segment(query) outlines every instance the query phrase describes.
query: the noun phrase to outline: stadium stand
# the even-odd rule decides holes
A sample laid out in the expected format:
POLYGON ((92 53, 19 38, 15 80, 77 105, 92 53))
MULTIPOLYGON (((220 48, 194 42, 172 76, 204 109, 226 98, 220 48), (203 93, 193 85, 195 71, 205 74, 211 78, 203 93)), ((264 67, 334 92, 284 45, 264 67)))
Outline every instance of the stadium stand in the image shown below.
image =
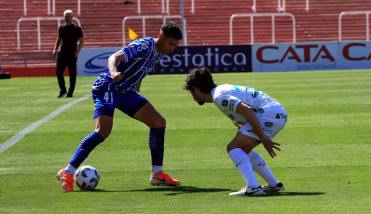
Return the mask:
MULTIPOLYGON (((85 0, 80 2, 81 15, 77 14, 78 5, 76 0, 54 0, 49 1, 43 0, 27 0, 25 6, 23 0, 0 0, 0 52, 3 60, 3 67, 16 66, 48 65, 52 63, 48 57, 53 47, 57 34, 57 25, 55 21, 41 21, 40 27, 41 31, 41 50, 38 50, 37 37, 37 26, 35 21, 26 21, 21 23, 20 32, 20 48, 17 48, 16 24, 18 19, 25 16, 25 7, 27 11, 27 17, 42 17, 55 16, 50 13, 51 4, 48 11, 47 2, 55 2, 55 15, 60 16, 65 9, 69 8, 75 11, 75 17, 81 21, 85 39, 85 47, 122 46, 122 21, 125 16, 138 16, 138 2, 134 1, 130 4, 124 4, 123 0, 104 1, 98 0, 85 0)), ((338 17, 341 12, 348 11, 371 10, 371 1, 357 0, 310 0, 310 8, 306 11, 306 0, 300 1, 286 0, 284 11, 293 15, 296 20, 296 28, 297 42, 314 41, 338 41, 338 17)), ((229 19, 233 14, 246 13, 254 13, 253 7, 253 0, 236 0, 230 1, 208 0, 195 0, 195 13, 191 13, 191 1, 184 1, 184 15, 187 21, 187 36, 189 45, 200 45, 229 44, 229 19)), ((348 15, 343 18, 342 36, 344 40, 366 40, 366 29, 365 15, 348 15)), ((254 17, 254 43, 270 43, 272 34, 271 17, 254 17)), ((250 23, 249 18, 237 18, 234 23, 234 35, 233 44, 250 44, 250 23)), ((288 17, 276 17, 276 42, 292 42, 292 20, 288 17)), ((152 0, 150 1, 141 1, 140 6, 141 15, 162 15, 163 9, 162 0, 152 0)), ((279 13, 277 0, 257 0, 255 13, 279 13)), ((147 36, 156 36, 161 20, 147 20, 147 36)), ((180 8, 179 1, 170 1, 169 15, 180 15, 180 8)), ((127 23, 140 37, 142 32, 141 21, 127 23)))

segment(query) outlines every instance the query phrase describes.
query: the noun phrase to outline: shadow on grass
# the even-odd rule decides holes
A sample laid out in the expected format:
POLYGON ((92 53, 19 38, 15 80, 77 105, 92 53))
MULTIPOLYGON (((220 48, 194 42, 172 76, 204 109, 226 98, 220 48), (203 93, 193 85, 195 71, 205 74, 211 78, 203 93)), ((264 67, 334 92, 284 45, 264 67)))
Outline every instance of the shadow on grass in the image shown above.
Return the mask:
POLYGON ((78 190, 74 192, 78 193, 82 193, 86 192, 95 193, 110 193, 129 192, 170 192, 164 195, 174 195, 188 193, 205 193, 222 192, 231 191, 230 189, 212 188, 202 188, 191 186, 180 186, 178 187, 157 187, 141 189, 133 190, 115 190, 97 189, 90 191, 78 190))
MULTIPOLYGON (((192 193, 205 193, 228 192, 232 192, 234 191, 230 189, 220 188, 203 188, 191 186, 180 186, 178 187, 157 187, 141 189, 133 190, 115 190, 97 189, 90 191, 78 190, 74 192, 79 193, 87 192, 94 193, 109 193, 130 192, 169 192, 164 195, 174 196, 179 194, 192 193)), ((254 196, 257 197, 275 197, 294 196, 292 197, 299 196, 315 196, 324 195, 327 193, 323 192, 285 192, 271 193, 273 192, 260 196, 254 196)))
POLYGON ((323 195, 327 193, 321 192, 280 192, 276 193, 268 193, 265 195, 259 197, 268 197, 291 196, 314 196, 323 195))
POLYGON ((222 192, 231 191, 230 189, 216 188, 203 188, 191 186, 181 186, 177 187, 165 187, 149 188, 137 190, 130 190, 130 192, 170 192, 164 195, 175 195, 187 193, 209 193, 222 192))
POLYGON ((113 193, 118 192, 116 193, 121 192, 129 192, 126 190, 109 190, 103 189, 87 190, 83 190, 77 189, 79 190, 75 190, 74 193, 111 193, 109 192, 113 193))

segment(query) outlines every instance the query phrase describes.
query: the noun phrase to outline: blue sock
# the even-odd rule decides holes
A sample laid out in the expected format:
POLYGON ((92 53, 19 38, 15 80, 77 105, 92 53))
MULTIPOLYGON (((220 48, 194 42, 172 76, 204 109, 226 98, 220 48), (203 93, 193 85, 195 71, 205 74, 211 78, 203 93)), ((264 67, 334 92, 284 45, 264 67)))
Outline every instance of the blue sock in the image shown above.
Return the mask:
POLYGON ((163 128, 150 128, 149 137, 149 146, 151 151, 152 165, 161 166, 163 165, 164 147, 164 141, 165 127, 163 128))
POLYGON ((77 150, 74 155, 70 161, 70 163, 73 167, 78 168, 82 162, 86 159, 92 150, 99 144, 104 141, 104 139, 101 135, 96 132, 93 132, 90 134, 82 140, 77 150))

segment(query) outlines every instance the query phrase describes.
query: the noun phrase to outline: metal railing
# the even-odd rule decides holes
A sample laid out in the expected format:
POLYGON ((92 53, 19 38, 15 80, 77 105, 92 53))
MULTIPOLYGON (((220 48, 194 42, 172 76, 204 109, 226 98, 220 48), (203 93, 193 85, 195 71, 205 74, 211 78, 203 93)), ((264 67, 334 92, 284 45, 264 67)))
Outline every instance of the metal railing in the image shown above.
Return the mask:
POLYGON ((137 14, 140 15, 141 13, 141 0, 137 0, 137 14))
MULTIPOLYGON (((48 0, 47 5, 48 10, 47 13, 49 17, 51 15, 55 16, 55 0, 48 0)), ((27 16, 28 9, 27 6, 27 0, 23 0, 23 12, 24 16, 27 16)), ((77 0, 77 15, 81 16, 81 4, 80 0, 77 0)), ((141 0, 137 0, 139 1, 141 0)))
MULTIPOLYGON (((56 15, 56 14, 55 10, 56 11, 55 7, 56 3, 54 2, 57 0, 47 0, 47 14, 50 15, 56 15)), ((77 0, 77 13, 79 17, 81 14, 81 4, 80 0, 77 0)), ((23 0, 25 1, 27 0, 23 0)))
POLYGON ((339 41, 343 41, 342 32, 342 24, 343 24, 342 20, 345 15, 365 15, 366 21, 366 40, 369 41, 370 41, 370 26, 369 19, 371 12, 371 11, 347 11, 340 13, 338 17, 338 35, 339 41))
MULTIPOLYGON (((286 12, 286 0, 278 0, 277 3, 278 4, 277 7, 278 12, 286 12)), ((309 11, 310 0, 304 0, 306 1, 306 5, 305 8, 306 12, 310 12, 309 11)))
MULTIPOLYGON (((47 15, 55 15, 55 0, 47 0, 47 15)), ((24 12, 24 16, 27 16, 28 10, 27 4, 27 0, 23 0, 23 6, 24 12)), ((77 0, 77 8, 78 6, 77 11, 78 9, 77 13, 80 17, 81 13, 81 4, 80 0, 77 0)))
POLYGON ((122 21, 122 30, 123 44, 125 47, 126 43, 126 28, 125 28, 127 20, 142 20, 142 33, 143 37, 146 37, 146 20, 149 19, 162 19, 165 24, 167 19, 179 19, 182 21, 183 33, 183 45, 187 45, 187 35, 186 24, 186 20, 183 16, 177 15, 149 15, 147 16, 129 16, 125 17, 122 21))
POLYGON ((292 34, 293 42, 296 42, 296 20, 293 14, 289 13, 244 13, 242 14, 234 14, 230 17, 229 26, 229 44, 232 45, 233 43, 233 22, 235 18, 240 17, 250 17, 250 44, 254 44, 254 17, 271 17, 272 21, 272 43, 275 43, 275 27, 276 29, 275 18, 277 16, 281 16, 279 17, 285 16, 290 17, 292 22, 292 34))
MULTIPOLYGON (((161 0, 161 13, 164 15, 169 15, 170 13, 170 0, 161 0)), ((137 14, 140 15, 142 13, 141 8, 141 0, 137 0, 137 14)), ((194 14, 195 12, 195 0, 191 0, 191 13, 194 14)))
POLYGON ((24 12, 24 16, 27 16, 27 0, 24 0, 23 3, 24 12))
MULTIPOLYGON (((286 10, 286 0, 278 0, 277 3, 277 11, 280 12, 285 12, 286 10)), ((253 4, 252 8, 253 12, 256 12, 257 8, 257 4, 256 0, 253 0, 253 4)), ((306 5, 305 9, 308 13, 309 10, 310 0, 304 0, 306 1, 306 5)))
MULTIPOLYGON (((19 18, 17 21, 16 27, 17 39, 17 49, 20 50, 21 48, 21 44, 20 39, 21 41, 20 34, 20 28, 21 22, 26 21, 36 21, 37 27, 38 48, 38 50, 41 50, 41 38, 40 21, 52 21, 54 20, 58 22, 58 29, 61 24, 61 20, 65 19, 63 18, 65 17, 22 17, 24 18, 19 18)), ((75 17, 72 19, 80 26, 81 24, 79 20, 75 17)))
MULTIPOLYGON (((165 8, 163 5, 162 15, 163 14, 169 15, 170 13, 170 0, 166 0, 166 6, 166 10, 164 10, 165 8)), ((193 15, 195 12, 195 0, 191 0, 191 9, 190 11, 193 15)), ((162 0, 163 3, 165 3, 165 0, 162 0)))

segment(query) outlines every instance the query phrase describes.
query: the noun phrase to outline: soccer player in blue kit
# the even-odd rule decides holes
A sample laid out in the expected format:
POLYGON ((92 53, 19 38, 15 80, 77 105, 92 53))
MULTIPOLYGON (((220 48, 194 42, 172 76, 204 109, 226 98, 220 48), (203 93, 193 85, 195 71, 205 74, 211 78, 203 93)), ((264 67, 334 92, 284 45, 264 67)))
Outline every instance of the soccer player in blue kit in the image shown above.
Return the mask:
POLYGON ((149 37, 136 40, 110 56, 108 60, 108 71, 99 75, 94 83, 92 90, 92 95, 95 106, 94 114, 95 130, 83 139, 69 163, 57 173, 57 177, 60 182, 63 189, 68 192, 73 192, 74 174, 76 170, 87 157, 94 148, 105 140, 109 135, 112 129, 114 112, 116 108, 128 115, 145 124, 150 128, 149 133, 149 146, 151 151, 152 167, 152 172, 149 181, 151 185, 161 185, 176 186, 180 185, 180 181, 163 172, 164 140, 166 121, 148 100, 139 93, 139 91, 142 79, 150 72, 154 70, 155 66, 164 54, 170 54, 176 47, 182 38, 182 32, 174 23, 166 23, 161 28, 158 38, 153 38, 149 37))

